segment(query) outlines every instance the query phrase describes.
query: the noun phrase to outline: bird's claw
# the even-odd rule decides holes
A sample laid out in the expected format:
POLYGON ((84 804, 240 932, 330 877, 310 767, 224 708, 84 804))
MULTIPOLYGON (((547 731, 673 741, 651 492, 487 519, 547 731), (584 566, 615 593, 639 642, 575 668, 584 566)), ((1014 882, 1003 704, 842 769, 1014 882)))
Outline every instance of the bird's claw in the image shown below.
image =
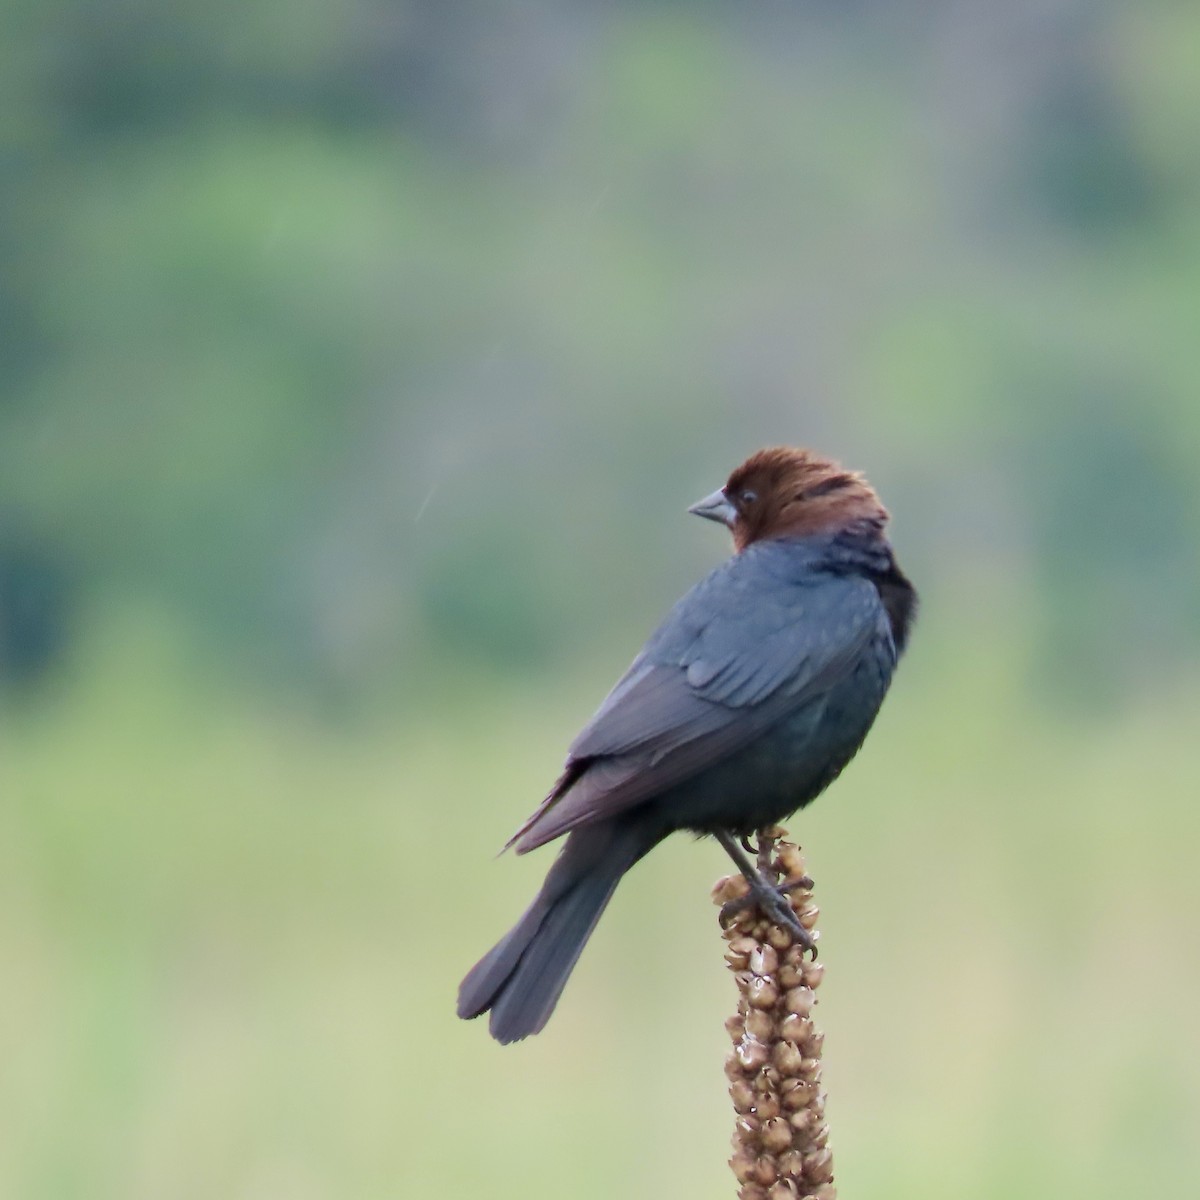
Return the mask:
POLYGON ((814 961, 817 957, 817 948, 815 939, 799 920, 784 890, 770 885, 764 887, 754 880, 749 880, 751 890, 746 896, 726 902, 720 908, 718 918, 722 927, 727 927, 739 914, 747 909, 756 907, 773 923, 785 928, 796 939, 804 953, 809 953, 814 961))

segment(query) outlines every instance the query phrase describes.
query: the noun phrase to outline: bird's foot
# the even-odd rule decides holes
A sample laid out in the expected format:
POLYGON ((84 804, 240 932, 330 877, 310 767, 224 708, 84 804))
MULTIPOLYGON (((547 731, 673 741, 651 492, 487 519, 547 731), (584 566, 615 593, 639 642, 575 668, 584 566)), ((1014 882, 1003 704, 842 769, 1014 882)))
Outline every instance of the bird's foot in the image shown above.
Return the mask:
MULTIPOLYGON (((757 866, 743 853, 737 841, 729 833, 717 832, 716 837, 736 864, 748 885, 748 895, 724 903, 719 912, 719 920, 724 927, 747 909, 757 908, 769 921, 786 929, 814 960, 817 956, 816 940, 801 922, 792 905, 788 893, 798 887, 812 887, 807 876, 786 879, 779 883, 772 882, 778 873, 772 863, 772 856, 777 839, 764 831, 759 837, 757 866)), ((747 845, 743 837, 740 844, 747 845)))
POLYGON ((788 894, 784 887, 771 884, 756 873, 754 877, 746 876, 750 891, 743 897, 728 901, 722 905, 719 911, 719 922, 726 928, 739 914, 749 909, 757 908, 769 921, 786 929, 795 939, 805 953, 809 953, 813 959, 817 958, 817 944, 811 933, 803 926, 792 907, 788 894))

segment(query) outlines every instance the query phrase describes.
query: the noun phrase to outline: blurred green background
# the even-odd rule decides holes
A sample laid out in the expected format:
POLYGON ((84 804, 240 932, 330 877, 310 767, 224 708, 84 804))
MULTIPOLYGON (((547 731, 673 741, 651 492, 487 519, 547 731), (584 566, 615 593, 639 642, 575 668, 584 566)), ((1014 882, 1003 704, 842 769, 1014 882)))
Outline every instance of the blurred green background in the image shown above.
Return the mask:
POLYGON ((713 845, 667 844, 622 886, 543 1037, 506 1050, 451 1015, 457 979, 527 903, 550 857, 492 858, 556 775, 566 744, 670 602, 727 552, 722 534, 683 512, 759 444, 810 443, 868 472, 894 512, 894 541, 925 602, 914 643, 867 749, 830 794, 796 822, 823 909, 829 1111, 841 1194, 853 1200, 1186 1196, 1200 1190, 1200 818, 1200 370, 1199 7, 1184 0, 994 4, 923 0, 388 2, 7 4, 0 101, 0 1195, 28 1200, 345 1200, 350 1197, 731 1197, 722 1021, 733 1001, 707 887, 727 867, 713 845))

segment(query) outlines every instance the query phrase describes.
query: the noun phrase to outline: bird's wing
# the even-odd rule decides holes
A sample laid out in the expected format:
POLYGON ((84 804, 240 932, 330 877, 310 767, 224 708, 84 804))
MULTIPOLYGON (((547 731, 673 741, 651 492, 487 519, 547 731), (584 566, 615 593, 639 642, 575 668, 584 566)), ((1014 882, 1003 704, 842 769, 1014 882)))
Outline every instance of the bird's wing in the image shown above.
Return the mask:
POLYGON ((747 551, 708 576, 677 604, 571 746, 565 770, 546 800, 510 841, 521 854, 576 827, 629 809, 737 751, 788 713, 810 704, 820 706, 831 687, 852 668, 867 643, 887 622, 875 587, 862 577, 821 574, 800 582, 781 580, 768 561, 747 551))

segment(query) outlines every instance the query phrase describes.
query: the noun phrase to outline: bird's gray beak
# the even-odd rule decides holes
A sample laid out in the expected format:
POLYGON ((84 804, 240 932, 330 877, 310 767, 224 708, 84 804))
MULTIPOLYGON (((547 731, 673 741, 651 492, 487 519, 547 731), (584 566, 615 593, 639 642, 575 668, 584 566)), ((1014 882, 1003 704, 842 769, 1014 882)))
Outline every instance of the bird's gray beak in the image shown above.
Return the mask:
POLYGON ((723 489, 719 489, 708 496, 689 507, 688 512, 723 524, 732 528, 737 518, 738 514, 736 509, 726 496, 723 489))

